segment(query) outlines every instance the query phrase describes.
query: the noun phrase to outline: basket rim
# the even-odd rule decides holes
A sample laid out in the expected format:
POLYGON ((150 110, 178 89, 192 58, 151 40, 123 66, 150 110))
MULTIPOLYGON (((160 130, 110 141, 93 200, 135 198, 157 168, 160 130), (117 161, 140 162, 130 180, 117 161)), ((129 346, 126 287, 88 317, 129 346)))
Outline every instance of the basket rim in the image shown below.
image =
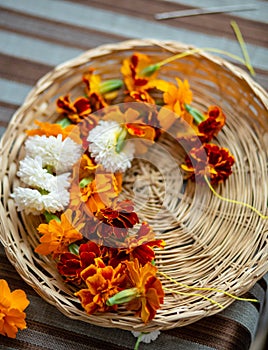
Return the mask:
MULTIPOLYGON (((38 80, 36 84, 26 97, 23 103, 14 114, 4 134, 1 139, 0 146, 0 157, 2 157, 5 151, 4 143, 5 135, 9 134, 15 123, 18 115, 25 112, 31 107, 37 96, 41 95, 48 88, 52 85, 55 80, 64 75, 65 70, 75 69, 75 67, 82 65, 88 62, 93 58, 103 57, 113 52, 137 50, 143 47, 159 47, 160 50, 164 49, 175 53, 182 50, 184 51, 196 48, 196 47, 173 41, 164 41, 148 39, 140 40, 135 39, 113 44, 107 44, 91 49, 72 59, 58 65, 44 76, 38 80)), ((220 66, 224 66, 230 73, 234 74, 251 88, 262 103, 265 108, 268 109, 268 93, 257 83, 251 78, 247 72, 222 58, 200 50, 197 55, 220 66)), ((47 301, 55 306, 71 318, 86 320, 83 316, 74 317, 67 306, 60 306, 50 297, 49 290, 41 293, 33 278, 24 275, 17 263, 15 254, 9 242, 5 239, 4 234, 0 234, 0 240, 4 246, 7 256, 10 261, 15 267, 22 278, 37 291, 47 301), (47 299, 43 296, 47 294, 47 299)), ((120 320, 113 321, 112 315, 108 324, 104 324, 98 321, 99 316, 88 317, 88 322, 108 327, 117 327, 126 329, 130 329, 128 325, 120 325, 120 320)), ((171 324, 165 325, 165 321, 159 327, 158 320, 153 320, 145 330, 164 329, 172 328, 171 324)), ((196 315, 197 319, 209 315, 215 314, 219 310, 213 309, 209 311, 201 310, 196 315)), ((262 266, 262 269, 258 270, 258 274, 251 286, 268 271, 268 261, 266 266, 262 266)), ((134 327, 139 330, 144 328, 137 322, 134 327)), ((3 232, 6 226, 1 224, 0 230, 3 232)), ((234 300, 230 300, 226 303, 226 307, 231 304, 234 300)), ((174 327, 179 326, 174 324, 174 327)))

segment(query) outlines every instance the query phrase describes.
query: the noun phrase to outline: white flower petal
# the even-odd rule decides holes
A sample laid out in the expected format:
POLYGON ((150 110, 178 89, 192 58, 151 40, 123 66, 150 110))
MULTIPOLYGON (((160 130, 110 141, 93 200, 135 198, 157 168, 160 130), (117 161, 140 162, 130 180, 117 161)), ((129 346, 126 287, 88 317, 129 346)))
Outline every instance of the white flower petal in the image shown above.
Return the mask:
POLYGON ((75 163, 80 157, 82 153, 82 147, 78 144, 68 137, 62 140, 62 136, 60 133, 57 137, 51 136, 47 137, 44 135, 40 136, 38 135, 30 137, 25 141, 26 154, 34 159, 37 155, 41 157, 43 162, 43 166, 52 166, 56 173, 61 173, 70 170, 75 163))
POLYGON ((145 333, 133 331, 131 331, 132 335, 138 338, 142 333, 141 342, 148 343, 149 343, 156 340, 160 334, 160 331, 154 331, 149 333, 145 333))
POLYGON ((117 122, 113 121, 100 121, 98 125, 90 131, 87 140, 90 142, 89 149, 96 162, 100 164, 108 171, 114 172, 119 171, 124 172, 127 168, 131 167, 131 161, 133 160, 135 149, 134 144, 130 141, 126 142, 122 150, 118 153, 116 150, 117 139, 119 134, 124 130, 117 122))
POLYGON ((25 211, 26 214, 30 214, 38 215, 46 210, 52 213, 54 213, 58 211, 62 211, 67 206, 69 202, 70 196, 69 192, 67 190, 63 190, 56 192, 51 192, 48 194, 42 195, 38 190, 34 189, 27 188, 17 187, 11 195, 12 198, 14 198, 18 211, 25 211))

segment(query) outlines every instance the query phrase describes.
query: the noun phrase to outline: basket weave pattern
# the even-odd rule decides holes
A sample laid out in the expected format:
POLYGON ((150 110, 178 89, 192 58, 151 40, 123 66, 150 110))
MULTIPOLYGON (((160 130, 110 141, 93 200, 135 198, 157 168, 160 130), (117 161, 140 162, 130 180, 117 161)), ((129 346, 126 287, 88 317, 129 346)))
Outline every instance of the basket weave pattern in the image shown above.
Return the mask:
MULTIPOLYGON (((178 282, 197 287, 207 287, 220 289, 236 295, 241 295, 249 290, 268 270, 268 223, 248 208, 223 201, 214 196, 208 187, 187 183, 186 187, 182 187, 182 179, 166 157, 160 156, 157 149, 150 154, 150 159, 136 160, 126 175, 122 196, 133 200, 141 219, 149 222, 159 238, 166 240, 166 248, 156 252, 156 264, 159 270, 178 282)), ((17 212, 10 194, 20 181, 16 176, 19 160, 23 158, 23 143, 26 137, 24 130, 32 126, 35 119, 56 120, 55 102, 58 97, 69 92, 74 96, 79 93, 81 76, 91 66, 105 79, 118 78, 122 60, 137 51, 149 55, 156 62, 192 48, 178 43, 147 40, 133 40, 113 45, 107 45, 86 52, 77 58, 59 66, 42 78, 13 117, 7 130, 1 141, 1 202, 0 206, 1 224, 1 240, 5 247, 7 256, 24 280, 34 288, 45 300, 54 305, 68 317, 81 320, 105 327, 116 327, 130 330, 151 331, 158 329, 167 329, 185 325, 220 311, 219 307, 198 296, 189 295, 181 296, 167 290, 164 303, 154 319, 146 326, 121 306, 118 313, 108 313, 89 316, 82 310, 78 299, 73 296, 74 289, 64 283, 51 259, 34 254, 34 249, 38 244, 39 238, 36 228, 41 218, 17 212)), ((217 187, 217 192, 225 197, 249 203, 263 213, 267 211, 268 193, 267 181, 268 145, 268 94, 242 70, 223 60, 202 52, 173 62, 160 69, 159 77, 172 81, 176 77, 189 80, 196 107, 203 110, 214 103, 222 108, 227 118, 226 125, 215 141, 220 145, 227 145, 236 160, 233 173, 225 183, 217 187)), ((160 275, 164 288, 175 291, 198 293, 214 299, 226 308, 234 299, 215 291, 194 291, 180 286, 160 275)), ((168 155, 179 157, 170 139, 161 140, 168 155)))

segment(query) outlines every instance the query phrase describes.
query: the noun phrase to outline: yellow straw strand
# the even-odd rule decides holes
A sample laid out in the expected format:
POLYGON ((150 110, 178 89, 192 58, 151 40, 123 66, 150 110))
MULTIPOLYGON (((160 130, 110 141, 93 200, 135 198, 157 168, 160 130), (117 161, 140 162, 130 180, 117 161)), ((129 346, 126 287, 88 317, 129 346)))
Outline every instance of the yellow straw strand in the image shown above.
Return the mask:
POLYGON ((254 207, 247 203, 231 199, 224 197, 217 193, 210 183, 207 177, 205 176, 204 175, 205 180, 208 185, 208 186, 214 195, 220 199, 229 203, 233 203, 234 204, 243 206, 248 208, 255 212, 259 217, 265 220, 267 220, 268 218, 268 216, 264 215, 254 207))
POLYGON ((211 302, 211 303, 216 305, 222 309, 225 307, 221 304, 217 302, 211 298, 210 298, 198 293, 194 293, 182 292, 176 291, 172 289, 166 288, 162 288, 165 290, 175 294, 182 295, 191 296, 195 296, 200 297, 211 302))
MULTIPOLYGON (((196 287, 187 285, 179 282, 175 280, 166 274, 162 272, 158 271, 158 273, 167 279, 168 279, 174 283, 182 287, 187 288, 194 290, 213 291, 220 293, 221 293, 232 298, 233 299, 243 301, 254 302, 258 302, 258 300, 256 299, 244 298, 238 297, 230 293, 220 289, 215 288, 203 287, 196 287)), ((181 293, 180 291, 179 293, 181 293)))
POLYGON ((182 53, 177 54, 167 58, 160 62, 158 64, 159 67, 172 62, 178 59, 186 57, 190 55, 194 55, 196 53, 209 52, 221 54, 233 59, 239 62, 247 67, 250 72, 252 72, 252 66, 245 60, 238 56, 227 51, 215 48, 205 47, 207 48, 197 49, 191 49, 182 53))
POLYGON ((232 20, 230 23, 237 38, 239 44, 247 66, 252 76, 255 76, 255 72, 253 67, 251 63, 247 48, 243 37, 239 27, 236 21, 232 20))

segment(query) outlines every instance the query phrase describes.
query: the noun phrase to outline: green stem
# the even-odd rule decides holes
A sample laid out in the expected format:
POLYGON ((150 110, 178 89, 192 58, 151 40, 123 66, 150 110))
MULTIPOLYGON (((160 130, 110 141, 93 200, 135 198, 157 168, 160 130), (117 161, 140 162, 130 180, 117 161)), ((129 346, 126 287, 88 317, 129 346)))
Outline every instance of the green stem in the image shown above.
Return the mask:
POLYGON ((139 346, 140 343, 142 339, 143 333, 141 333, 137 339, 134 349, 134 350, 138 350, 139 346))
POLYGON ((79 183, 79 187, 82 188, 84 188, 93 181, 94 177, 93 179, 93 176, 89 177, 87 177, 82 179, 79 183))
POLYGON ((117 138, 116 148, 116 152, 119 153, 122 151, 124 144, 125 139, 127 135, 127 131, 126 128, 123 128, 121 132, 119 134, 117 138))
POLYGON ((192 115, 195 121, 198 125, 205 120, 205 118, 202 113, 201 113, 196 109, 187 104, 184 105, 187 112, 192 115))
POLYGON ((71 244, 70 244, 68 248, 71 253, 77 255, 79 255, 79 246, 77 244, 73 243, 71 244))
POLYGON ((108 299, 106 302, 107 305, 110 306, 127 303, 129 302, 138 296, 138 289, 134 287, 132 288, 123 290, 117 293, 108 299))
POLYGON ((123 85, 123 81, 120 79, 112 79, 105 81, 100 84, 99 89, 100 94, 105 94, 121 88, 123 85))
POLYGON ((66 128, 67 126, 71 125, 71 120, 70 122, 69 118, 65 117, 67 118, 64 118, 58 121, 57 124, 59 124, 62 128, 66 128))
POLYGON ((56 220, 57 222, 61 222, 59 218, 55 215, 50 213, 47 211, 45 211, 44 214, 45 218, 48 224, 51 220, 56 220))

